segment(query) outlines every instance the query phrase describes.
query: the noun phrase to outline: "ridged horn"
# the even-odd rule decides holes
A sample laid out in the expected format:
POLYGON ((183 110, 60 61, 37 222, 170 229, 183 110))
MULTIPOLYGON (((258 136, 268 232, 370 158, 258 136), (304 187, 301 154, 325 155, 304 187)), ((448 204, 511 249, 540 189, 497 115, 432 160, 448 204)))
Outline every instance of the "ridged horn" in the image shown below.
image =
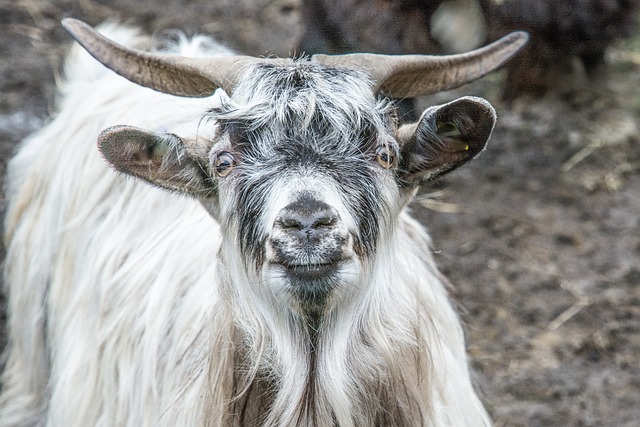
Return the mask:
POLYGON ((529 38, 528 33, 521 31, 515 31, 484 47, 462 54, 438 56, 432 55, 390 55, 362 53, 341 55, 313 55, 313 60, 328 66, 353 68, 363 70, 374 80, 376 92, 392 98, 408 98, 430 94, 454 88, 479 78, 501 66, 525 46, 529 38))
POLYGON ((128 48, 120 45, 101 35, 86 23, 72 18, 65 18, 62 22, 63 27, 93 56, 104 65, 133 82, 162 92, 180 96, 193 97, 203 97, 211 95, 219 86, 229 93, 232 92, 238 78, 246 67, 259 59, 247 56, 224 56, 209 58, 191 58, 174 55, 151 53, 128 48))

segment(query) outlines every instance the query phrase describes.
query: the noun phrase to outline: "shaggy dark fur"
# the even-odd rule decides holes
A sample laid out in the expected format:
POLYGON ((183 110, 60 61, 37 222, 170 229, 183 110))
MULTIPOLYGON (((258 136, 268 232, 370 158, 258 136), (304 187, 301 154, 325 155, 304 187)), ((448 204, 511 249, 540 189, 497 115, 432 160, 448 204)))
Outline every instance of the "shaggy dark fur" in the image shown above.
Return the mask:
MULTIPOLYGON (((503 95, 505 99, 511 100, 525 93, 539 95, 565 86, 568 80, 575 81, 576 64, 581 65, 590 79, 598 79, 604 69, 604 56, 606 48, 614 42, 631 35, 636 31, 639 0, 479 0, 485 19, 489 24, 489 39, 493 40, 511 31, 526 30, 532 35, 528 47, 509 64, 503 95)), ((442 54, 442 48, 431 34, 430 17, 445 0, 401 0, 397 1, 377 0, 305 0, 303 12, 306 30, 300 45, 300 50, 307 53, 344 53, 357 51, 394 54, 409 53, 442 54)))
POLYGON ((444 0, 327 0, 304 0, 303 5, 303 17, 306 31, 300 44, 300 50, 307 53, 330 53, 363 52, 398 54, 403 53, 434 53, 440 50, 430 33, 429 18, 444 0))
POLYGON ((605 50, 611 43, 631 35, 636 31, 639 0, 505 0, 498 3, 494 0, 482 0, 484 12, 489 16, 492 37, 514 30, 527 30, 531 36, 528 47, 507 65, 508 73, 503 94, 506 99, 512 99, 524 93, 543 94, 551 89, 555 89, 568 76, 574 75, 576 62, 582 65, 590 78, 597 78, 603 69, 605 50))

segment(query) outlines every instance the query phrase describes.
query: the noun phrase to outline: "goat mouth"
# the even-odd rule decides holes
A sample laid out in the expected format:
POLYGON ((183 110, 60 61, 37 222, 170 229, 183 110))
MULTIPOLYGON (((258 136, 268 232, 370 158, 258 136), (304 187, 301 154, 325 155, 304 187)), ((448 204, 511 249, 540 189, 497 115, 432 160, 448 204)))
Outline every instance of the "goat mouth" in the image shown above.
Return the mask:
POLYGON ((342 262, 327 262, 325 263, 287 265, 281 264, 289 285, 289 289, 298 299, 303 309, 309 314, 309 312, 321 312, 326 303, 327 299, 339 282, 339 270, 342 262))
POLYGON ((336 274, 340 266, 341 262, 330 262, 326 263, 302 264, 290 265, 292 264, 281 264, 288 276, 300 280, 321 280, 330 278, 336 274))
POLYGON ((337 253, 328 256, 290 257, 284 256, 277 256, 270 260, 269 263, 281 277, 289 279, 298 282, 325 281, 335 281, 347 264, 352 261, 351 257, 345 256, 345 254, 337 253))
POLYGON ((278 271, 278 275, 286 284, 286 288, 291 295, 297 300, 301 308, 307 315, 315 313, 317 315, 324 310, 324 308, 334 289, 336 289, 344 279, 344 266, 349 263, 350 259, 346 258, 341 258, 334 260, 318 260, 312 263, 301 264, 288 262, 284 260, 279 260, 270 264, 278 271))

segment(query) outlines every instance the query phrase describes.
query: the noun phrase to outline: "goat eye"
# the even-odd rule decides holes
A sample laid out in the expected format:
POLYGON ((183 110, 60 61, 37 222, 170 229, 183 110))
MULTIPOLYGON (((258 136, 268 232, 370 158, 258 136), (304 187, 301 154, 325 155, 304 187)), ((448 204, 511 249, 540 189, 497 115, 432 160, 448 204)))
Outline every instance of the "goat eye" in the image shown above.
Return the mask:
POLYGON ((394 166, 395 162, 395 156, 388 146, 384 145, 378 147, 375 152, 377 161, 383 168, 388 169, 394 166))
POLYGON ((215 171, 218 176, 223 177, 228 175, 231 171, 235 165, 235 160, 232 154, 227 152, 221 152, 215 157, 214 164, 215 171))

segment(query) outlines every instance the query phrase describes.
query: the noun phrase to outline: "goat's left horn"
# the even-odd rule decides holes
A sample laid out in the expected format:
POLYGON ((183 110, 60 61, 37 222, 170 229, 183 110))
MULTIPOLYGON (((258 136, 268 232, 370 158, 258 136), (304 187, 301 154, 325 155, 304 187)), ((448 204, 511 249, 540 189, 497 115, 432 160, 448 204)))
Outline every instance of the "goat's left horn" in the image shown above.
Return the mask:
POLYGON ((191 58, 174 55, 150 53, 131 49, 120 45, 101 35, 87 24, 79 20, 67 18, 61 22, 65 29, 93 56, 99 61, 112 70, 135 83, 163 92, 181 96, 194 97, 200 97, 209 96, 219 87, 231 93, 239 76, 246 67, 258 59, 246 56, 223 56, 211 58, 191 58))
POLYGON ((441 56, 427 55, 390 55, 362 53, 341 55, 314 55, 313 60, 329 66, 340 66, 362 70, 374 79, 374 91, 393 98, 409 98, 433 93, 454 88, 479 78, 498 68, 524 47, 529 38, 528 33, 521 31, 513 32, 486 46, 467 53, 441 56))

